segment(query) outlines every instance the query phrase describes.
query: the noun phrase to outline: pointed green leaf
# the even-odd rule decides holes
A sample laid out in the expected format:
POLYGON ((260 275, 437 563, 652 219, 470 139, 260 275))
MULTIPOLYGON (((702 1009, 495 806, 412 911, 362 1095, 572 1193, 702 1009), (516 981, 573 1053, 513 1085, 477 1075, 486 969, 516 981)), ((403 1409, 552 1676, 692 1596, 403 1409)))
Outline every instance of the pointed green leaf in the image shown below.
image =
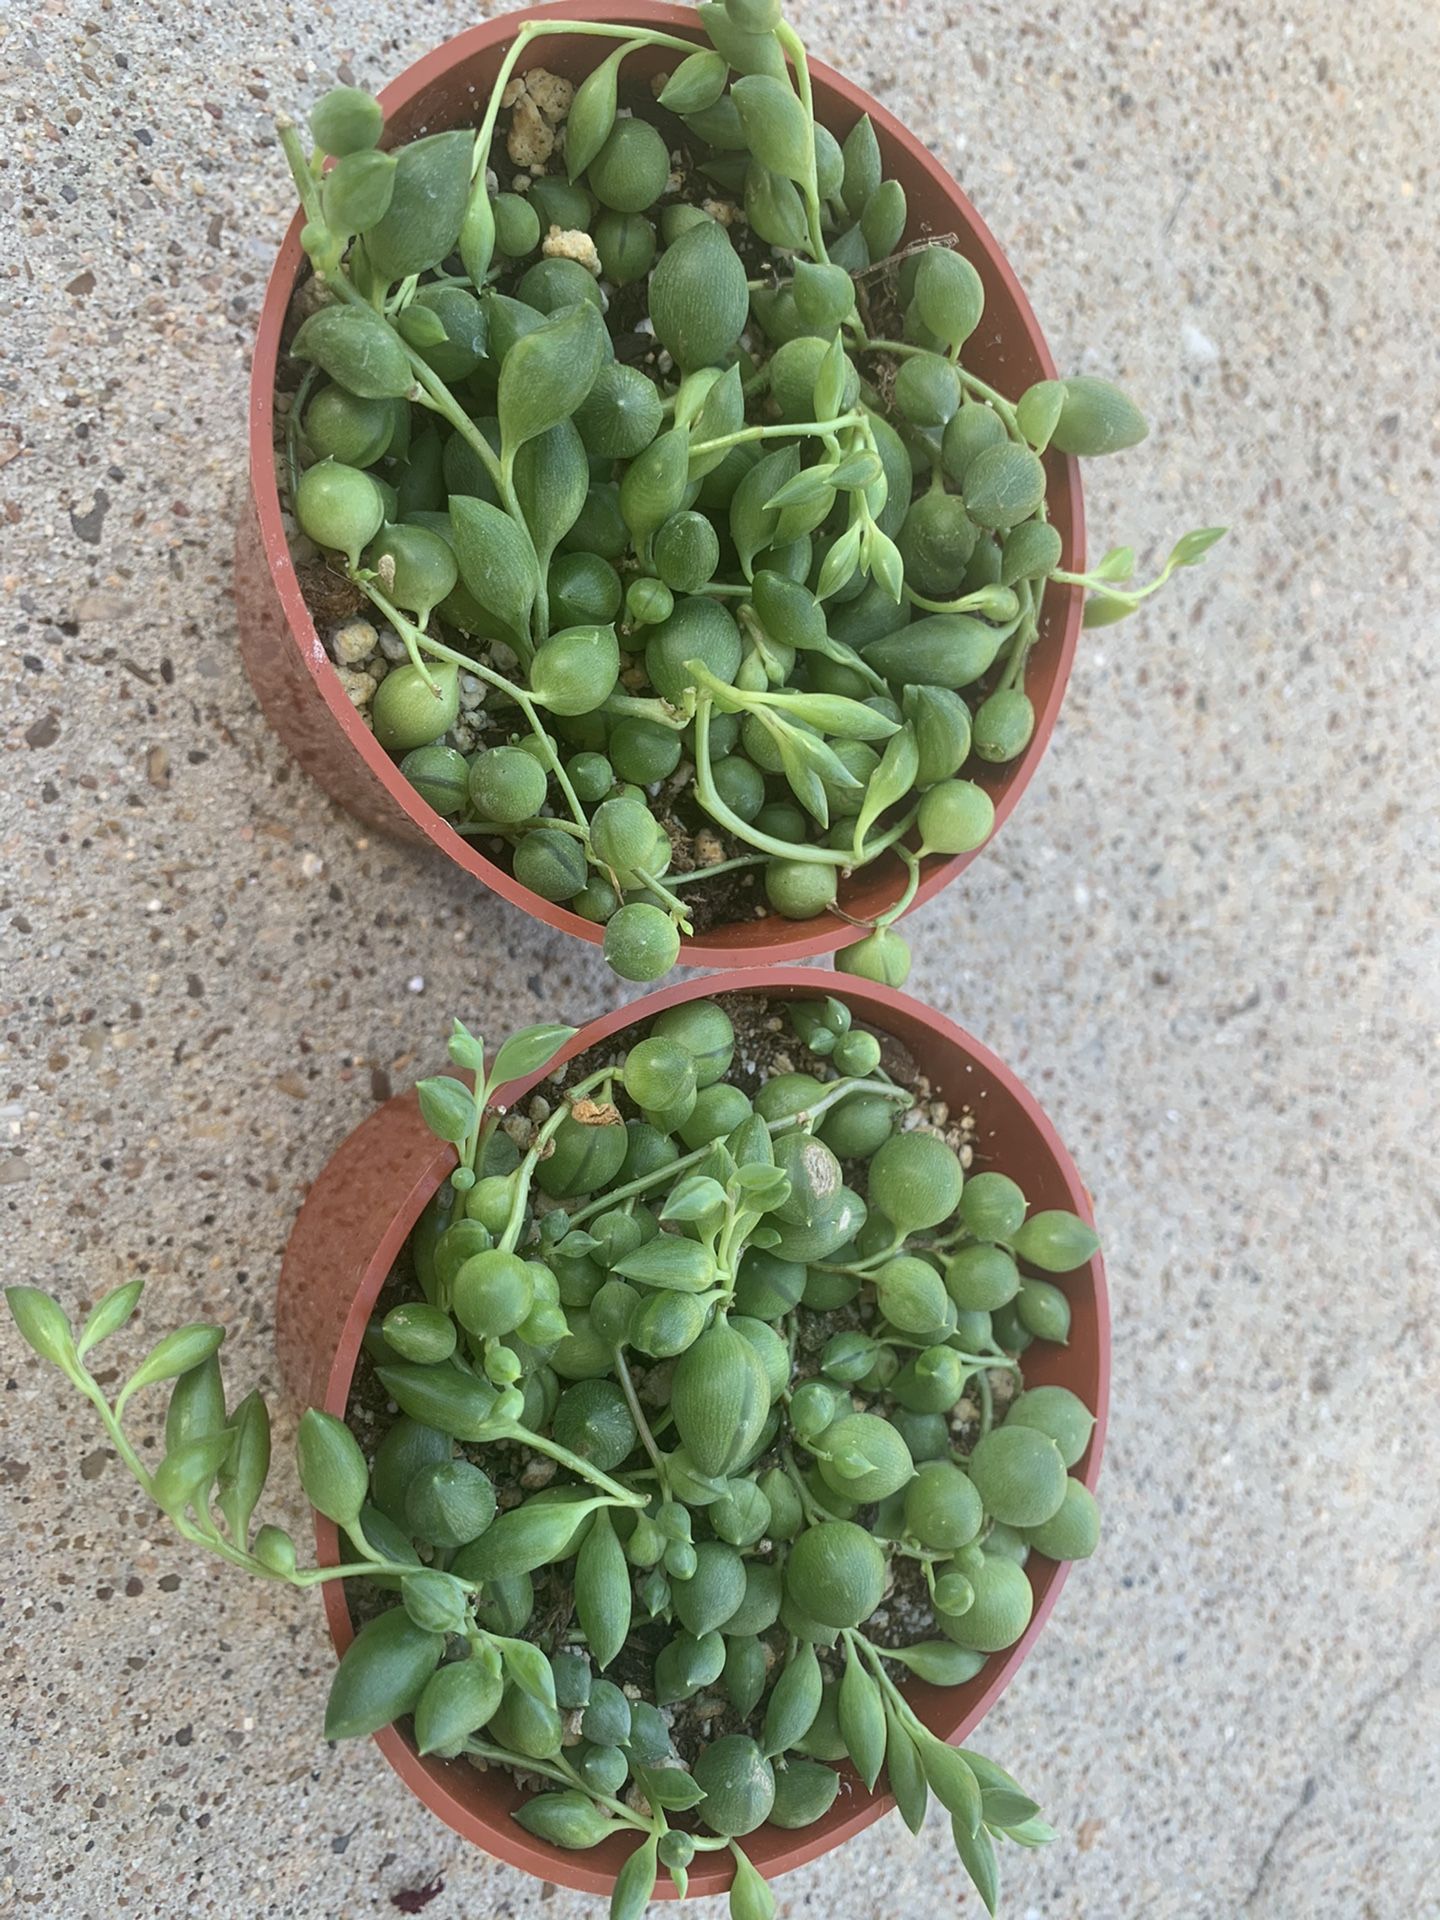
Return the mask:
POLYGON ((498 410, 503 448, 512 453, 522 444, 573 415, 590 390, 606 352, 605 325, 595 305, 587 300, 557 311, 511 346, 502 364, 498 392, 498 410))
POLYGON ((484 1041, 474 1036, 457 1017, 453 1022, 451 1035, 447 1045, 447 1050, 452 1063, 464 1070, 481 1073, 484 1067, 484 1041))
POLYGON ((563 537, 571 530, 588 497, 590 478, 589 461, 579 432, 572 420, 565 420, 525 443, 515 460, 514 487, 535 549, 543 565, 563 537))
POLYGON ((653 1893, 657 1874, 657 1836, 653 1832, 628 1857, 616 1878, 609 1909, 609 1920, 640 1920, 653 1893))
POLYGON ((333 305, 322 308, 306 319, 295 336, 290 349, 294 356, 318 366, 342 387, 362 398, 399 398, 406 394, 415 381, 401 338, 382 316, 369 307, 333 305))
POLYGON ((804 182, 814 168, 814 148, 811 121, 787 80, 763 74, 746 75, 732 83, 730 93, 739 111, 751 155, 763 165, 795 182, 804 182))
POLYGON ((845 696, 821 693, 786 692, 759 697, 773 711, 782 713, 786 719, 800 722, 834 738, 865 741, 887 739, 899 732, 899 723, 861 702, 845 696))
POLYGON ((434 134, 398 147, 391 196, 384 216, 365 233, 364 249, 367 262, 378 277, 389 284, 436 267, 455 249, 470 198, 474 134, 468 130, 459 130, 434 134))
POLYGON ((37 1354, 68 1371, 76 1357, 76 1347, 68 1318, 54 1298, 38 1289, 18 1285, 6 1288, 5 1295, 11 1314, 22 1336, 37 1354))
POLYGON ((729 1895, 729 1920, 773 1920, 776 1905, 769 1885, 740 1847, 732 1841, 730 1850, 737 1864, 729 1895))
POLYGON ((682 115, 698 112, 714 104, 724 91, 727 75, 727 64, 718 52, 707 49, 701 49, 682 60, 658 96, 658 104, 667 111, 682 115))
POLYGON ((179 1518, 192 1502, 199 1511, 205 1508, 209 1489, 233 1442, 233 1433, 227 1429, 220 1433, 184 1442, 164 1457, 153 1476, 154 1497, 163 1510, 173 1518, 179 1518))
POLYGON ((581 82, 575 92, 566 124, 565 158, 569 181, 573 183, 591 163, 604 145, 616 122, 619 67, 629 48, 622 44, 581 82))
POLYGON ((414 1708, 440 1660, 445 1644, 443 1636, 415 1626, 402 1607, 396 1606, 372 1619, 360 1630, 340 1661, 329 1693, 324 1729, 326 1739, 357 1738, 372 1734, 414 1708))
POLYGON ((168 1453, 189 1441, 212 1437, 226 1428, 225 1396, 218 1357, 212 1354, 203 1362, 178 1377, 172 1389, 165 1422, 165 1444, 168 1453))
POLYGON ((525 1830, 553 1844, 569 1850, 586 1850, 596 1845, 613 1833, 625 1830, 585 1794, 577 1790, 567 1789, 556 1792, 545 1792, 534 1795, 515 1810, 512 1816, 525 1830))
POLYGON ((606 1509, 598 1510, 577 1558, 574 1585, 576 1611, 587 1642, 598 1667, 603 1670, 618 1655, 628 1635, 631 1621, 632 1597, 628 1563, 606 1509))
POLYGON ((550 1662, 537 1646, 529 1642, 507 1637, 498 1643, 505 1674, 512 1684, 546 1707, 555 1708, 556 1702, 553 1669, 550 1662))
POLYGON ((909 1647, 884 1650, 886 1659, 900 1662, 922 1679, 932 1684, 943 1686, 959 1685, 973 1678, 983 1669, 988 1656, 943 1640, 918 1643, 909 1647))
POLYGON ((471 1090, 455 1078, 447 1076, 418 1082, 416 1089, 422 1117, 430 1131, 442 1140, 457 1145, 464 1141, 475 1123, 475 1105, 471 1090))
POLYGON ((913 727, 907 723, 889 739, 879 763, 867 783, 865 798, 855 824, 855 844, 862 847, 871 827, 885 811, 912 791, 919 766, 919 752, 913 727))
POLYGON ((492 1073, 494 1084, 499 1085, 528 1076, 541 1070, 578 1031, 562 1023, 546 1022, 522 1030, 512 1035, 504 1042, 495 1058, 492 1073))
POLYGON ((230 1422, 235 1440, 217 1475, 217 1501, 233 1541, 246 1546, 250 1521, 268 1475, 271 1453, 270 1423, 266 1404, 258 1390, 252 1390, 237 1406, 230 1422))
POLYGON ((302 1486, 313 1507, 342 1527, 349 1529, 357 1522, 368 1491, 369 1472, 365 1458, 355 1437, 341 1419, 312 1407, 302 1417, 297 1436, 298 1466, 302 1486))
POLYGON ((975 1773, 961 1754, 933 1735, 920 1741, 921 1760, 931 1789, 959 1825, 972 1833, 979 1829, 982 1815, 981 1792, 975 1773))
POLYGON ((500 1704, 504 1686, 497 1666, 475 1656, 440 1667, 427 1682, 415 1709, 415 1735, 420 1754, 455 1753, 465 1740, 485 1726, 500 1704))
POLYGON ((463 582, 478 603, 517 635, 525 635, 540 579, 536 554, 527 531, 508 514, 491 503, 466 495, 451 495, 448 507, 455 537, 455 555, 463 582))
POLYGON ((928 1786, 916 1746, 899 1715, 887 1699, 884 1706, 886 1729, 885 1766, 888 1784, 905 1824, 913 1834, 919 1834, 923 1827, 928 1803, 928 1786))
POLYGON ((688 1811, 706 1799, 705 1792, 688 1772, 678 1766, 666 1765, 651 1767, 635 1765, 632 1770, 636 1782, 652 1806, 675 1812, 688 1811))
POLYGON ((962 1862, 992 1920, 997 1910, 999 1886, 998 1865, 993 1844, 988 1833, 983 1827, 971 1834, 962 1820, 954 1818, 951 1824, 955 1846, 962 1862))
POLYGON ((1222 527, 1211 527, 1188 532, 1179 539, 1172 550, 1167 563, 1168 567, 1186 567, 1196 565, 1208 550, 1219 541, 1229 529, 1222 527))
POLYGON ((657 1288, 690 1293, 704 1292, 715 1283, 716 1271, 714 1257, 708 1249, 697 1242, 669 1233, 660 1233, 613 1265, 612 1274, 657 1288))
POLYGON ((838 1693, 838 1715, 840 1731, 852 1759, 867 1788, 873 1788, 884 1760, 887 1736, 882 1695, 878 1684, 852 1645, 849 1650, 838 1693))
POLYGON ((82 1356, 94 1346, 124 1326, 134 1312, 142 1293, 144 1284, 143 1280, 133 1280, 107 1293, 95 1306, 87 1318, 77 1344, 76 1352, 82 1356))
POLYGON ((206 1323, 192 1323, 163 1336, 124 1387, 116 1403, 117 1412, 122 1410, 132 1396, 151 1384, 176 1377, 198 1365, 218 1350, 225 1338, 225 1329, 206 1323))
POLYGON ((820 1709, 823 1692, 823 1678, 814 1646, 803 1640, 788 1660, 773 1688, 766 1709, 762 1734, 762 1750, 767 1757, 777 1756, 795 1746, 810 1730, 820 1709))

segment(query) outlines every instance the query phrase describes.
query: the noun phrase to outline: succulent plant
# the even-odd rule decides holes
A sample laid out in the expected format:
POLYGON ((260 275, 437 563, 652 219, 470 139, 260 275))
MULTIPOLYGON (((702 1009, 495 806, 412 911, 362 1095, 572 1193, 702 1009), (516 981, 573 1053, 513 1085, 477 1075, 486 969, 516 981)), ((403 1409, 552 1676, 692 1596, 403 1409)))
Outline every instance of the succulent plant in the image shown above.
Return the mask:
POLYGON ((724 894, 759 879, 770 910, 803 921, 834 907, 839 878, 892 852, 901 864, 895 898, 851 950, 850 970, 895 982, 909 962, 892 923, 912 901, 925 855, 972 852, 991 834, 995 808, 976 772, 1020 756, 1036 724, 1024 682, 1048 582, 1089 590, 1091 623, 1123 618, 1176 569, 1197 563, 1221 529, 1185 534, 1151 585, 1133 587, 1134 554, 1116 548, 1087 574, 1068 572, 1046 508, 1046 449, 1093 456, 1133 446, 1147 430, 1133 402, 1104 379, 1043 380, 1011 399, 965 361, 985 308, 980 274, 946 239, 906 243, 907 204, 868 118, 834 131, 816 122, 805 48, 776 7, 712 0, 698 9, 710 45, 636 26, 544 20, 519 26, 476 124, 382 150, 379 103, 349 86, 327 94, 312 112, 313 156, 289 123, 280 135, 304 205, 303 243, 313 270, 289 352, 305 370, 286 417, 289 501, 299 526, 388 624, 392 658, 349 682, 416 791, 459 832, 491 845, 530 890, 603 926, 606 959, 627 980, 665 973, 700 913, 744 918, 761 896, 724 894), (550 34, 593 36, 612 48, 577 88, 529 63, 550 34), (627 84, 626 60, 641 48, 676 56, 655 90, 627 84))
POLYGON ((524 1110, 507 1115, 496 1094, 543 1071, 573 1030, 549 1024, 512 1036, 493 1056, 457 1021, 449 1054, 462 1073, 420 1082, 420 1109, 457 1164, 422 1216, 364 1340, 364 1364, 385 1408, 379 1434, 312 1408, 298 1429, 300 1482, 348 1546, 344 1564, 301 1569, 291 1537, 254 1519, 270 1464, 269 1417, 257 1392, 227 1405, 216 1325, 166 1335, 110 1402, 86 1360, 136 1309, 138 1280, 101 1299, 78 1334, 50 1296, 19 1286, 6 1295, 22 1334, 93 1403, 120 1458, 185 1537, 249 1571, 299 1587, 352 1580, 364 1622, 336 1669, 324 1723, 328 1737, 359 1737, 404 1720, 420 1752, 504 1766, 544 1785, 514 1815, 527 1830, 568 1849, 631 1832, 638 1841, 616 1881, 611 1914, 635 1920, 664 1867, 682 1893, 696 1852, 730 1850, 735 1920, 769 1915, 772 1897, 740 1843, 766 1820, 797 1829, 823 1816, 843 1789, 842 1759, 871 1787, 883 1773, 913 1831, 933 1793, 949 1814, 960 1859, 993 1912, 997 1837, 1032 1846, 1053 1837, 1034 1802, 994 1763, 940 1740, 906 1699, 906 1673, 938 1686, 963 1685, 1026 1630, 1032 1603, 1026 1556, 1087 1557, 1098 1540, 1098 1510, 1075 1469, 1091 1440, 1092 1412, 1063 1387, 1024 1388, 1022 1354, 1034 1339, 1064 1336, 1025 1317, 1026 1268, 1064 1277, 1089 1263, 1097 1237, 1072 1213, 1033 1210, 1007 1171, 973 1169, 915 1092, 885 1069, 882 1044, 837 997, 769 1003, 742 1045, 725 1005, 684 1002, 552 1075, 524 1110), (135 1393, 172 1381, 162 1462, 144 1465, 122 1426, 135 1393))

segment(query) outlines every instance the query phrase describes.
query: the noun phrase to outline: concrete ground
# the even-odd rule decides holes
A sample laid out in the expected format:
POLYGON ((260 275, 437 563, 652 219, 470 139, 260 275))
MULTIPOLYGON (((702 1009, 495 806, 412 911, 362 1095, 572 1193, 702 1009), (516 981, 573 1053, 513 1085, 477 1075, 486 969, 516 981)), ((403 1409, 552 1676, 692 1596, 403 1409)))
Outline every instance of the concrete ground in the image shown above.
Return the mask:
MULTIPOLYGON (((982 1732, 986 1748, 1035 1787, 1063 1839, 1005 1863, 1010 1920, 1388 1920, 1440 1914, 1440 1647, 1433 1596, 1440 1484, 1436 1392, 1434 592, 1437 576, 1434 98, 1440 18, 1426 3, 1054 7, 1037 0, 796 0, 810 46, 888 102, 958 175, 1016 262, 1064 369, 1116 373, 1154 422, 1144 448, 1089 473, 1093 553, 1122 538, 1154 558, 1189 524, 1230 522, 1229 543, 1132 624, 1085 636, 1055 745, 1013 823, 963 883, 914 918, 915 988, 1005 1054, 1044 1099, 1096 1192, 1114 1287, 1116 1370, 1102 1555, 1077 1573, 1032 1661, 982 1732)), ((377 84, 476 15, 466 6, 53 4, 5 18, 5 321, 0 336, 0 584, 4 598, 4 1196, 8 1269, 77 1300, 144 1273, 159 1326, 200 1314, 228 1321, 234 1378, 275 1386, 269 1334, 277 1259, 303 1188, 374 1099, 434 1061, 452 1009, 489 1027, 604 1007, 615 988, 593 956, 358 828, 297 773, 261 723, 239 666, 227 586, 250 340, 266 268, 289 208, 268 114, 308 103, 338 72, 377 84)), ((326 1748, 318 1728, 330 1655, 316 1604, 255 1589, 172 1541, 67 1396, 3 1335, 3 1905, 36 1916, 375 1916, 442 1878, 427 1920, 597 1912, 468 1851, 399 1790, 371 1747, 326 1748)), ((894 1819, 777 1887, 784 1916, 977 1912, 939 1829, 913 1841, 894 1819)), ((287 1447, 280 1451, 279 1517, 300 1518, 287 1447)))

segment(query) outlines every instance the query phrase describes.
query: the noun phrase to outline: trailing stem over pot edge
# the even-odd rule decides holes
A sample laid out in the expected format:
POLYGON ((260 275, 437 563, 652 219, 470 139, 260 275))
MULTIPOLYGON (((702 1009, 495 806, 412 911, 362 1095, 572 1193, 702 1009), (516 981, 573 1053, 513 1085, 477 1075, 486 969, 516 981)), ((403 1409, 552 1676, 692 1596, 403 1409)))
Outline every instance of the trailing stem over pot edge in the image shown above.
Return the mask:
POLYGON ((493 1090, 539 1072, 572 1030, 548 1025, 514 1036, 493 1057, 457 1022, 450 1054, 475 1079, 422 1082, 421 1112, 459 1162, 412 1235, 413 1287, 365 1336, 370 1362, 399 1413, 368 1461, 346 1423, 312 1409, 299 1428, 301 1484, 352 1549, 346 1566, 299 1570, 290 1536, 253 1520, 269 1467, 269 1418, 258 1393, 227 1409, 214 1326, 187 1327, 161 1341, 110 1403, 85 1360, 136 1308, 138 1281, 102 1299, 77 1337, 55 1301, 28 1287, 7 1296, 25 1338, 93 1402, 120 1457, 187 1538, 254 1572, 302 1587, 345 1576, 387 1592, 336 1670, 325 1727, 332 1738, 364 1734, 409 1715, 420 1752, 469 1756, 551 1783, 515 1814, 532 1834, 572 1849, 632 1831, 639 1843, 617 1878, 611 1912, 637 1914, 663 1865, 682 1892, 695 1854, 730 1849, 738 1920, 771 1912, 770 1895, 739 1842, 765 1819, 798 1828, 824 1815, 841 1784, 830 1763, 847 1755, 870 1786, 881 1772, 917 1831, 932 1791, 948 1809, 960 1857, 993 1910, 996 1836, 1034 1846, 1051 1837, 1032 1800, 982 1755, 949 1749, 916 1716, 890 1669, 958 1685, 1023 1632, 1031 1611, 1026 1552, 1081 1558, 1095 1546, 1095 1503, 1068 1470, 1083 1458, 1094 1422, 1082 1402, 1058 1386, 1008 1393, 1030 1340, 1066 1337, 1066 1295, 1047 1279, 1088 1263, 1096 1237, 1073 1213, 1028 1210, 1022 1190, 998 1170, 974 1174, 881 1065, 881 1043, 832 998, 794 1001, 766 1025, 816 1070, 739 1070, 730 1016, 712 1001, 676 1005, 582 1062, 524 1124, 500 1126, 493 1090), (127 1402, 147 1385, 174 1380, 161 1465, 147 1469, 122 1429, 127 1402), (677 1754, 665 1714, 714 1687, 727 1732, 677 1754), (897 1641, 879 1603, 908 1577, 933 1626, 931 1639, 897 1641), (503 1482, 508 1453, 545 1473, 503 1482))
POLYGON ((308 215, 302 236, 323 298, 292 342, 310 369, 288 414, 292 502, 303 526, 388 622, 399 658, 373 691, 372 722, 420 793, 460 831, 507 843, 517 880, 605 927, 606 955, 627 978, 654 979, 674 961, 698 895, 761 875, 771 909, 799 921, 834 908, 838 878, 893 850, 909 876, 852 966, 897 984, 908 961, 891 923, 913 899, 924 853, 965 853, 989 836, 995 810, 969 769, 1023 753, 1035 721, 1023 684, 1047 579, 1093 589, 1090 622, 1124 617, 1175 568, 1196 563, 1219 530, 1185 535, 1151 587, 1128 587, 1135 556, 1119 548, 1085 576, 1066 572, 1045 514, 1043 452, 1108 453, 1144 436, 1137 409, 1103 380, 1041 381, 1012 404, 963 364, 984 304, 980 280, 964 256, 934 243, 891 258, 905 231, 905 199, 865 118, 838 140, 815 122, 803 46, 772 8, 702 6, 712 50, 652 29, 545 19, 519 27, 475 132, 438 133, 381 155, 378 103, 340 88, 315 109, 313 158, 290 127, 281 131, 308 215), (610 52, 576 90, 542 71, 517 78, 522 54, 554 34, 595 35, 610 52), (656 46, 682 56, 654 99, 621 110, 628 54, 656 46), (527 193, 498 191, 503 137, 549 151, 527 193))

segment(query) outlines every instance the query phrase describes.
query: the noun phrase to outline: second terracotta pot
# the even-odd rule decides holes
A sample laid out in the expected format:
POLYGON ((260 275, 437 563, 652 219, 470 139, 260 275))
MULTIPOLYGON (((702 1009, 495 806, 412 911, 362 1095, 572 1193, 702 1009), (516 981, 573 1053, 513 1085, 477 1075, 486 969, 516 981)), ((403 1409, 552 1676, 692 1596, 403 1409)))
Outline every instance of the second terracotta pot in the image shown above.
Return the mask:
MULTIPOLYGON (((296 214, 266 288, 254 353, 249 404, 250 486, 237 534, 235 587, 242 654, 258 700, 269 722, 307 772, 349 812, 399 838, 432 849, 536 919, 597 945, 604 930, 564 906, 544 901, 471 845, 423 802, 348 702, 305 603, 290 556, 282 519, 275 453, 274 391, 286 313, 304 262, 296 214)), ((966 349, 966 365, 1001 391, 1014 396, 1056 370, 1031 307, 999 245, 964 194, 916 137, 869 95, 823 63, 811 61, 816 117, 840 138, 867 112, 877 132, 887 174, 904 186, 909 210, 905 241, 953 234, 985 283, 985 319, 966 349)), ((390 140, 473 122, 518 23, 545 16, 654 26, 706 45, 693 9, 646 0, 580 0, 502 15, 451 40, 415 64, 381 93, 390 140)), ((1034 737, 1017 762, 973 772, 994 799, 998 832, 1034 774, 1053 731, 1073 661, 1082 608, 1079 589, 1050 586, 1026 683, 1037 713, 1034 737)), ((724 967, 769 965, 828 953, 856 938, 850 921, 831 913, 800 923, 773 914, 722 925, 682 944, 681 964, 724 967)), ((1047 508, 1062 541, 1062 566, 1072 572, 1083 568, 1083 514, 1078 463, 1051 453, 1047 508)), ((838 903, 853 919, 870 920, 895 900, 905 879, 900 862, 887 856, 842 882, 838 903)), ((522 59, 579 80, 603 57, 608 45, 592 38, 555 36, 533 44, 522 59)), ((926 860, 916 905, 930 898, 970 865, 974 853, 926 860)), ((633 84, 673 65, 675 55, 647 48, 630 57, 625 72, 633 84)))
MULTIPOLYGON (((315 1405, 343 1418, 370 1310, 424 1206, 455 1164, 454 1153, 426 1130, 412 1092, 380 1106, 342 1145, 311 1188, 286 1248, 277 1303, 277 1349, 285 1385, 299 1407, 315 1405)), ((849 1006, 857 1022, 901 1041, 954 1112, 967 1107, 977 1118, 976 1161, 1016 1177, 1034 1208, 1065 1208, 1091 1219, 1090 1201, 1073 1162, 1033 1096, 997 1057, 957 1026, 905 995, 865 981, 826 977, 822 984, 849 1006)), ((418 1755, 407 1736, 393 1725, 375 1737, 403 1783, 458 1834, 509 1864, 552 1882, 605 1895, 633 1842, 620 1836, 582 1854, 558 1849, 524 1831, 509 1817, 523 1796, 506 1773, 418 1755)), ((1089 1449, 1074 1471, 1092 1490, 1098 1478, 1108 1405, 1110 1334, 1103 1266, 1099 1256, 1064 1281, 1073 1316, 1068 1347, 1036 1342, 1023 1359, 1027 1385, 1064 1384, 1094 1410, 1096 1421, 1089 1449)), ((963 1687, 942 1689, 914 1682, 906 1690, 918 1714, 940 1736, 955 1743, 969 1734, 1014 1678, 1055 1605, 1069 1568, 1032 1555, 1026 1568, 1035 1596, 1034 1614, 1024 1636, 963 1687)), ((868 1791, 847 1764, 840 1796, 826 1817, 798 1833, 767 1824, 745 1839, 746 1851, 767 1877, 798 1867, 850 1839, 895 1804, 887 1792, 868 1791)), ((665 1007, 711 995, 717 983, 702 978, 658 992, 587 1024, 557 1058, 562 1061, 646 1022, 665 1007)), ((779 998, 814 998, 822 982, 804 969, 775 969, 737 979, 734 989, 779 998)), ((701 1853, 692 1866, 689 1885, 695 1895, 722 1892, 732 1876, 728 1855, 701 1853)), ((350 1611, 340 1582, 323 1587, 327 1619, 338 1655, 354 1637, 350 1611)), ((339 1564, 336 1529, 321 1517, 315 1528, 321 1563, 339 1564)), ((511 1105, 541 1080, 541 1073, 504 1090, 511 1105)), ((663 1875, 656 1895, 674 1894, 663 1875)))

